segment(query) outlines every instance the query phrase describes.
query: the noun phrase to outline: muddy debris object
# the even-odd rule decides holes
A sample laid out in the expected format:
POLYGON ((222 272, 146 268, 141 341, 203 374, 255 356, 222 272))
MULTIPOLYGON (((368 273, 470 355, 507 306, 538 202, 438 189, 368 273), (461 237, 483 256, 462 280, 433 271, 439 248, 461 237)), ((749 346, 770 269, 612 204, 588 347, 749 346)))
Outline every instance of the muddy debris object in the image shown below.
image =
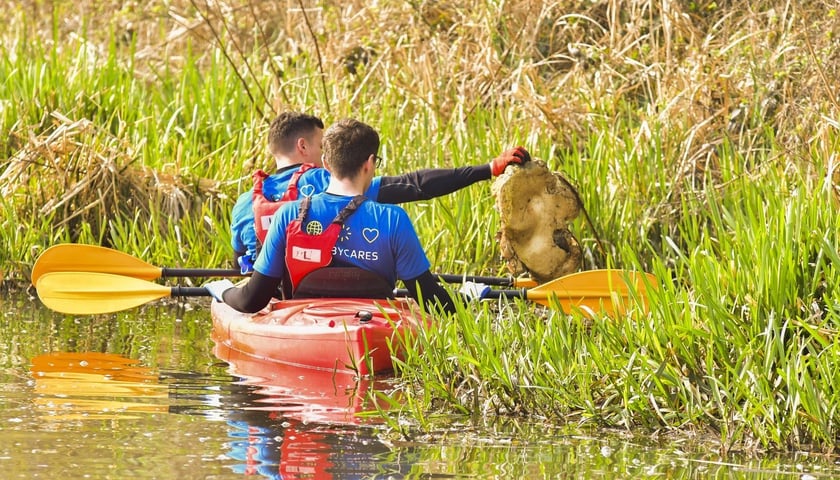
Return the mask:
POLYGON ((497 234, 502 257, 512 275, 520 276, 528 272, 537 283, 544 283, 579 270, 582 264, 582 250, 577 239, 569 229, 569 223, 580 214, 580 205, 577 194, 567 180, 558 173, 550 171, 544 161, 534 160, 520 167, 509 168, 495 180, 492 186, 496 207, 500 213, 500 230, 497 234))

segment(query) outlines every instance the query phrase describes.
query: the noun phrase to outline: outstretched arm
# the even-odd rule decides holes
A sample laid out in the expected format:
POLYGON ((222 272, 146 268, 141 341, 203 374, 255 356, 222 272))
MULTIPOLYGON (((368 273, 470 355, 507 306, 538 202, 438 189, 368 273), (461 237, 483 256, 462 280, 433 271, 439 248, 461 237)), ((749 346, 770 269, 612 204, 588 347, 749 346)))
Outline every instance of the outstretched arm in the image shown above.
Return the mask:
POLYGON ((449 194, 483 180, 487 180, 502 173, 509 164, 523 164, 530 161, 530 154, 522 147, 517 147, 505 151, 489 163, 483 165, 459 167, 451 169, 424 169, 397 176, 385 176, 381 178, 378 196, 375 200, 381 203, 396 204, 420 200, 425 200, 449 194))
POLYGON ((422 169, 398 176, 383 176, 376 201, 382 203, 396 204, 421 200, 425 200, 449 194, 480 181, 492 178, 490 164, 485 165, 460 167, 451 169, 422 169))
POLYGON ((427 310, 435 309, 439 308, 448 313, 455 313, 455 306, 451 297, 447 291, 439 284, 436 277, 428 270, 416 278, 405 281, 404 282, 411 297, 419 302, 421 297, 427 310))

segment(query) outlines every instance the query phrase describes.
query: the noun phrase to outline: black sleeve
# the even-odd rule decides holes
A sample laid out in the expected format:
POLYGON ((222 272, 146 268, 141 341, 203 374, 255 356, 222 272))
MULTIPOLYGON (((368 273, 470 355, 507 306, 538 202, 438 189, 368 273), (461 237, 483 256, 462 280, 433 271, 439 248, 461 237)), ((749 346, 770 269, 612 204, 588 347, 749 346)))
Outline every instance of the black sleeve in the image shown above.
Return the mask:
POLYGON ((448 194, 483 180, 487 180, 492 177, 490 165, 485 163, 484 165, 460 167, 451 169, 422 169, 398 176, 382 176, 379 191, 376 201, 381 203, 396 204, 421 200, 426 200, 448 194))
POLYGON ((223 300, 230 306, 240 312, 254 313, 259 311, 267 305, 273 296, 277 295, 277 287, 281 284, 281 279, 263 275, 255 271, 247 283, 240 287, 230 288, 223 293, 223 300))
POLYGON ((447 291, 438 282, 436 277, 428 270, 416 278, 403 282, 409 292, 410 296, 419 302, 421 297, 427 310, 431 310, 439 308, 448 313, 455 313, 455 306, 451 297, 447 291))

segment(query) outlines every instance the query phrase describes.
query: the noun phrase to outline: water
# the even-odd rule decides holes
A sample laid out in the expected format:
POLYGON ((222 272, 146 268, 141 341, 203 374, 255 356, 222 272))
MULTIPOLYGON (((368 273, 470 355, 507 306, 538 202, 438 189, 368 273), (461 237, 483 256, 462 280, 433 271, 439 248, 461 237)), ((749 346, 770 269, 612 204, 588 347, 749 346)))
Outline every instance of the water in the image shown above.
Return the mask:
POLYGON ((0 339, 0 479, 92 479, 431 478, 827 478, 840 474, 836 457, 803 453, 759 458, 719 457, 714 443, 683 438, 657 442, 645 435, 634 437, 624 432, 586 432, 534 423, 438 418, 436 432, 407 439, 392 432, 374 417, 354 415, 372 409, 370 390, 389 392, 389 378, 359 381, 353 377, 283 369, 240 357, 215 345, 210 338, 210 317, 199 305, 157 304, 114 315, 71 317, 48 311, 34 297, 7 295, 2 304, 4 319, 0 339))

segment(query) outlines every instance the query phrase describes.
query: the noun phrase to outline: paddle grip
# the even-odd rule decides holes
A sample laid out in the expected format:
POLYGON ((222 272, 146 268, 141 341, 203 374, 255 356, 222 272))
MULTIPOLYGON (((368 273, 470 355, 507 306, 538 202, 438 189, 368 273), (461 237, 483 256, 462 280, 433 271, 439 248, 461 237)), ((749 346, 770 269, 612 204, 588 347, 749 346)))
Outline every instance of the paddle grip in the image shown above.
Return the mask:
POLYGON ((193 287, 175 286, 171 288, 171 297, 204 297, 211 296, 210 292, 208 292, 206 288, 202 287, 193 287))
POLYGON ((483 299, 513 298, 527 298, 527 293, 526 289, 511 289, 507 290, 491 290, 483 296, 483 299))

